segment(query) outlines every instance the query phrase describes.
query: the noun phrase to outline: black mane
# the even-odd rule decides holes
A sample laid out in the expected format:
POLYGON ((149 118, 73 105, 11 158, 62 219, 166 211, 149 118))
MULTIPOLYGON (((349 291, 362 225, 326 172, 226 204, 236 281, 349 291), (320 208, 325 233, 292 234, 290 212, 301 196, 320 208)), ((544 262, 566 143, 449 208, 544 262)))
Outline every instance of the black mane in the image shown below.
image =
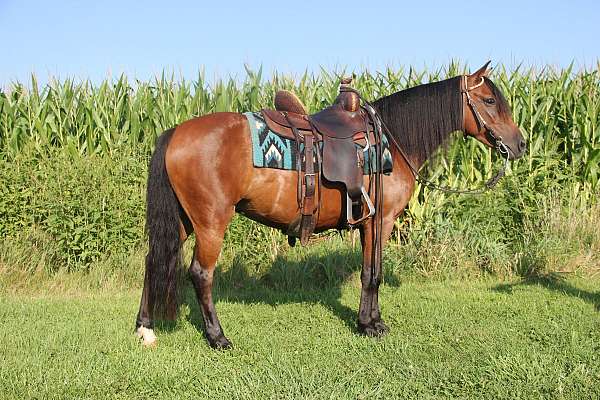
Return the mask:
POLYGON ((390 130, 392 135, 407 155, 420 164, 429 159, 434 152, 448 140, 450 133, 462 129, 463 121, 463 103, 460 90, 460 76, 437 82, 426 84, 403 90, 377 100, 373 104, 390 130))

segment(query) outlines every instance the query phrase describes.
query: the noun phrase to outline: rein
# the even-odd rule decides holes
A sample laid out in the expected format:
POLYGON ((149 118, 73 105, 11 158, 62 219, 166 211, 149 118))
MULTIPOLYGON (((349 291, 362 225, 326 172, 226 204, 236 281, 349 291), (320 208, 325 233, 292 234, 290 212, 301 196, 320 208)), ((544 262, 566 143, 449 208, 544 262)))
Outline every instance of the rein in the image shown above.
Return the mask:
MULTIPOLYGON (((509 159, 509 149, 503 142, 501 136, 496 135, 493 129, 486 122, 478 110, 470 95, 470 91, 481 86, 484 82, 483 76, 480 82, 474 86, 468 88, 467 79, 467 75, 463 75, 461 81, 461 94, 465 95, 467 104, 471 109, 476 119, 479 126, 485 129, 486 134, 494 146, 495 150, 504 157, 504 163, 501 169, 492 177, 484 183, 483 187, 470 189, 456 189, 446 186, 441 186, 423 177, 418 170, 412 164, 404 151, 391 133, 390 130, 377 112, 373 112, 377 119, 377 121, 385 130, 393 143, 403 157, 416 180, 426 187, 448 193, 461 194, 481 194, 486 192, 496 186, 496 185, 505 174, 509 159)), ((373 105, 364 99, 362 99, 368 107, 374 111, 373 105)), ((464 107, 463 109, 463 132, 464 130, 464 107)))

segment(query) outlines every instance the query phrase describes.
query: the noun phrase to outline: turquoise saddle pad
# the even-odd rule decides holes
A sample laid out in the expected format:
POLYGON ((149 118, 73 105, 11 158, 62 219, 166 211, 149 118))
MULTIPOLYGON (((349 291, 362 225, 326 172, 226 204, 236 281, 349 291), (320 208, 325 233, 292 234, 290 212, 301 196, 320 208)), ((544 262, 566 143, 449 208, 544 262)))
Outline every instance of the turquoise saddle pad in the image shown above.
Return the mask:
MULTIPOLYGON (((296 163, 295 144, 293 140, 281 136, 269 129, 262 116, 259 112, 248 112, 244 114, 248 121, 251 133, 253 154, 253 166, 261 168, 270 168, 286 170, 296 170, 296 163)), ((392 171, 393 163, 387 138, 383 134, 383 155, 382 172, 388 174, 392 171)), ((375 168, 374 156, 375 148, 371 147, 365 154, 365 161, 363 169, 363 174, 368 175, 370 170, 374 172, 375 168)))

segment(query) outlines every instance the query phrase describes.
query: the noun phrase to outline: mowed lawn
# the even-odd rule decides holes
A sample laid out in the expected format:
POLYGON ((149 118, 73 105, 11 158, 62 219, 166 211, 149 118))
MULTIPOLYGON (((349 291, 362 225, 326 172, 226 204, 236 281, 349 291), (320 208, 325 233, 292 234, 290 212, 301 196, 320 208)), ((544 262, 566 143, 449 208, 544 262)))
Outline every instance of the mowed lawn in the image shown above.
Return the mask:
POLYGON ((381 288, 382 312, 392 331, 382 340, 360 337, 354 329, 360 291, 354 281, 327 290, 299 291, 276 291, 264 285, 224 289, 217 294, 217 306, 225 331, 236 347, 226 352, 211 350, 202 337, 199 312, 188 287, 178 322, 158 326, 159 345, 151 350, 142 348, 132 333, 139 295, 138 291, 33 296, 0 294, 0 397, 13 399, 96 398, 292 399, 435 398, 539 398, 600 399, 600 279, 579 279, 550 281, 413 281, 381 288))

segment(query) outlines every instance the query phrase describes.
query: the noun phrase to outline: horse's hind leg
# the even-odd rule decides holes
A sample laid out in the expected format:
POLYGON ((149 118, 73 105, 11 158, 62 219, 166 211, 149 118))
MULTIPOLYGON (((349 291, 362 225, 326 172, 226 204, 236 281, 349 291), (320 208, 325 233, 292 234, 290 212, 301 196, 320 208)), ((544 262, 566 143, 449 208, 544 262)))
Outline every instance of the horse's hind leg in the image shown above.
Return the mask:
POLYGON ((148 270, 145 273, 143 290, 138 313, 136 320, 136 334, 141 339, 144 346, 153 346, 156 342, 156 337, 153 330, 153 322, 149 306, 149 293, 148 270))
MULTIPOLYGON (((156 342, 156 337, 153 330, 154 324, 152 312, 149 305, 149 279, 148 272, 146 269, 144 280, 144 284, 139 309, 136 320, 136 334, 142 341, 144 346, 153 346, 156 342)), ((184 243, 186 239, 192 232, 190 223, 185 216, 184 219, 180 220, 180 247, 184 243)), ((174 258, 170 262, 176 263, 178 259, 174 258)))
POLYGON ((205 325, 205 335, 211 347, 221 349, 227 349, 232 347, 231 343, 225 336, 218 318, 212 296, 212 287, 215 267, 220 253, 226 228, 232 216, 230 214, 226 221, 216 222, 210 227, 194 227, 196 234, 196 244, 194 252, 194 256, 189 270, 195 291, 205 325))

